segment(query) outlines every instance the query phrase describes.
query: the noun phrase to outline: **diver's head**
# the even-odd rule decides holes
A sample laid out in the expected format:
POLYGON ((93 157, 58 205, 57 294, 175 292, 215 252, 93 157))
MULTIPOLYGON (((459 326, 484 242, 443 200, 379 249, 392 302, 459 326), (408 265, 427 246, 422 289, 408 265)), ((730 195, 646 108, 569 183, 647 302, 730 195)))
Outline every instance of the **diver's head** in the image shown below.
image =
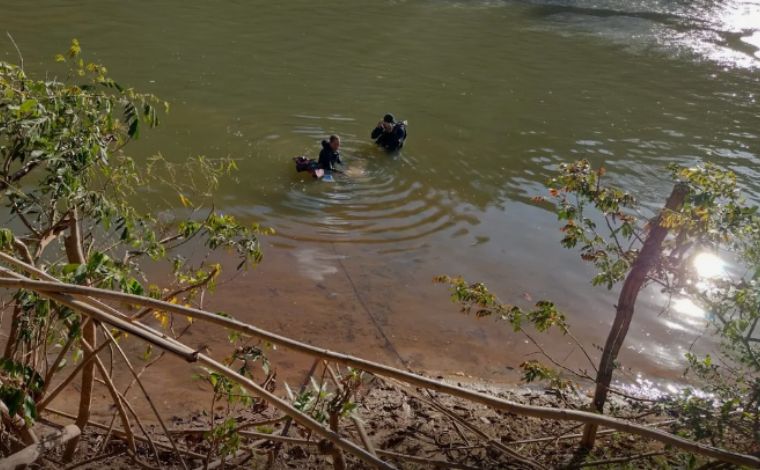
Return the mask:
POLYGON ((395 123, 395 119, 393 115, 391 114, 386 114, 383 118, 383 122, 382 120, 381 125, 383 128, 384 132, 389 133, 393 131, 393 128, 395 123))
POLYGON ((329 144, 330 148, 334 151, 337 151, 340 147, 340 136, 334 134, 329 136, 329 144))

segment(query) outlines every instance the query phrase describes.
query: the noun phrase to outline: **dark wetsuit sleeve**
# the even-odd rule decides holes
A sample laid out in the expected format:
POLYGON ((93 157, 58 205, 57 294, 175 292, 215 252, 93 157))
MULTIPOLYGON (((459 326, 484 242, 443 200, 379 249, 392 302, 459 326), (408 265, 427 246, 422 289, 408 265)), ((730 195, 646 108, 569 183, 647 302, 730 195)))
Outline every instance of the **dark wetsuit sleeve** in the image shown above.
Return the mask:
POLYGON ((371 138, 374 139, 378 138, 383 132, 383 128, 379 126, 375 128, 374 128, 371 133, 371 138))

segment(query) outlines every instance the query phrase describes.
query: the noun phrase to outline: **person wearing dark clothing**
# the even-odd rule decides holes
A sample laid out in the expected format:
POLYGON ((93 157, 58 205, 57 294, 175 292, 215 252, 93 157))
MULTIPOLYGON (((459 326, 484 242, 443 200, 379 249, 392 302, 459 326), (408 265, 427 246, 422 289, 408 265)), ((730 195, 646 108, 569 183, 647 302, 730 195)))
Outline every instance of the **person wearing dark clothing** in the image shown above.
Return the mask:
POLYGON ((386 114, 383 119, 371 132, 371 138, 375 140, 376 144, 390 152, 398 150, 402 148, 407 134, 405 121, 395 122, 394 116, 390 114, 386 114))
POLYGON ((340 172, 335 167, 336 164, 342 164, 339 151, 340 145, 340 138, 336 135, 331 135, 328 140, 322 140, 322 149, 319 154, 318 163, 319 168, 323 170, 327 173, 332 172, 340 172))

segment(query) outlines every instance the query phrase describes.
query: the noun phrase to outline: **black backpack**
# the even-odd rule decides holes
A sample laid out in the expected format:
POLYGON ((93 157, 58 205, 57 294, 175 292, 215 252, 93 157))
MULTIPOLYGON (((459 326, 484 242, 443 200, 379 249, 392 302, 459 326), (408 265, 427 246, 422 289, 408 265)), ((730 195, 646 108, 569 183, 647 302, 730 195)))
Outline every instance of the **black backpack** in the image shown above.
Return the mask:
POLYGON ((318 167, 318 163, 313 159, 303 156, 293 157, 293 159, 296 165, 297 172, 310 171, 314 171, 318 167))

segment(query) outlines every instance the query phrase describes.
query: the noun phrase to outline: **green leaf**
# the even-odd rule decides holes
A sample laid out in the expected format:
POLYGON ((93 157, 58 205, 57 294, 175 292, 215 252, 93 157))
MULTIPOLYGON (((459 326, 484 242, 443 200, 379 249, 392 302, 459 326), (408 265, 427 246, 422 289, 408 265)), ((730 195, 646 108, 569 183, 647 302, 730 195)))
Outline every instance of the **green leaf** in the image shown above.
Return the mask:
POLYGON ((37 100, 33 99, 28 99, 21 104, 19 108, 19 112, 21 115, 26 114, 28 114, 35 110, 38 105, 38 104, 37 100))
POLYGON ((14 238, 13 233, 8 229, 4 228, 0 230, 0 250, 6 250, 12 248, 14 238))

